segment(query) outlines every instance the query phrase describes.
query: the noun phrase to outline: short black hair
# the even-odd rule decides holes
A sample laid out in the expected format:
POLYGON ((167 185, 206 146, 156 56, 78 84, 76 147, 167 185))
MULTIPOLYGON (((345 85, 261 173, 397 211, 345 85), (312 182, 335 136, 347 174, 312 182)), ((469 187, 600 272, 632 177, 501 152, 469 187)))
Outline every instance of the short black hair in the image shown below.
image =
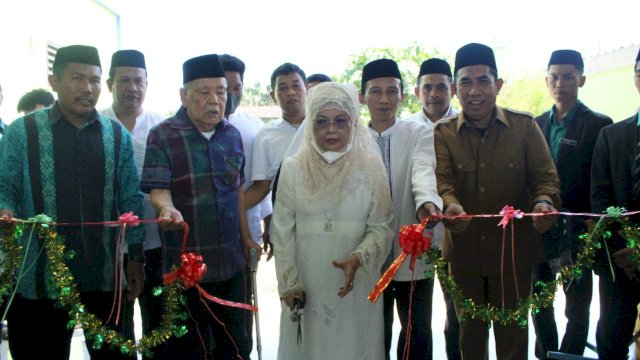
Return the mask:
POLYGON ((28 92, 21 97, 18 103, 17 108, 17 112, 25 112, 33 110, 37 106, 35 105, 41 104, 47 107, 51 106, 55 100, 53 96, 49 91, 42 89, 35 89, 28 92))
POLYGON ((306 76, 304 72, 301 68, 296 65, 289 63, 284 63, 276 68, 273 72, 271 76, 271 89, 275 91, 275 84, 277 76, 287 75, 295 73, 299 74, 303 81, 305 86, 307 84, 307 80, 306 76))
POLYGON ((328 76, 324 74, 320 73, 310 75, 307 79, 308 84, 309 83, 314 82, 322 83, 323 82, 332 82, 333 80, 328 76))
POLYGON ((245 69, 245 65, 243 61, 236 57, 228 54, 223 54, 219 56, 223 68, 225 72, 239 72, 240 76, 242 82, 243 80, 245 69))

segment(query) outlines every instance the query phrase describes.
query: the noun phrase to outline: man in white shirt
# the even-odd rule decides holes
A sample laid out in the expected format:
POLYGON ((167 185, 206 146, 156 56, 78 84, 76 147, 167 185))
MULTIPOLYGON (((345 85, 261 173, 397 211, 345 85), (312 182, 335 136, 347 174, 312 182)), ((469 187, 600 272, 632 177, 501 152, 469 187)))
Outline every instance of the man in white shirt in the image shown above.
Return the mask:
MULTIPOLYGON (((431 58, 421 63, 417 84, 414 91, 421 104, 422 110, 402 120, 416 122, 434 128, 441 120, 457 115, 459 111, 451 106, 451 100, 454 93, 453 86, 453 79, 450 66, 445 60, 437 58, 431 58)), ((459 325, 452 298, 449 293, 443 292, 447 312, 444 332, 445 336, 446 350, 448 360, 457 360, 461 359, 459 347, 459 325)), ((433 229, 432 245, 441 246, 445 232, 444 224, 438 223, 433 229)), ((432 293, 426 296, 432 297, 432 293)))
POLYGON ((453 81, 450 65, 445 60, 437 58, 430 58, 421 64, 417 85, 414 90, 416 96, 420 101, 422 107, 420 111, 403 120, 415 121, 434 126, 439 120, 457 115, 459 111, 451 106, 451 100, 454 94, 452 85, 453 81))
POLYGON ((283 115, 278 119, 264 126, 256 135, 253 148, 252 179, 253 183, 246 191, 246 204, 249 209, 257 204, 269 194, 285 154, 300 125, 305 117, 305 107, 307 91, 306 84, 306 76, 303 70, 294 64, 284 63, 274 70, 271 77, 271 89, 270 96, 280 107, 283 115))
MULTIPOLYGON (((227 103, 225 108, 225 112, 229 122, 240 131, 243 143, 246 160, 244 170, 246 179, 252 179, 252 157, 255 138, 259 131, 265 126, 262 120, 243 111, 238 110, 243 94, 243 78, 245 70, 245 64, 239 58, 226 54, 219 56, 225 72, 225 76, 227 80, 227 103)), ((263 242, 263 237, 269 237, 266 231, 263 235, 262 224, 262 219, 270 217, 272 210, 272 205, 270 199, 265 198, 257 205, 247 210, 247 214, 250 230, 253 240, 259 244, 263 242)), ((244 186, 246 191, 253 182, 247 181, 244 186)))
MULTIPOLYGON (((435 159, 433 135, 433 129, 422 124, 406 121, 398 121, 396 116, 398 108, 404 98, 402 78, 396 63, 389 59, 380 59, 368 63, 363 70, 360 98, 361 103, 366 104, 371 115, 370 133, 380 148, 383 160, 389 176, 394 210, 394 235, 392 251, 389 257, 388 264, 402 252, 397 237, 401 225, 416 223, 424 217, 440 213, 442 201, 437 192, 435 173, 435 159)), ((423 259, 419 258, 415 263, 414 273, 412 275, 408 260, 396 274, 384 293, 385 323, 385 353, 388 359, 391 348, 393 317, 393 307, 395 302, 402 326, 397 349, 397 357, 402 359, 405 346, 408 315, 411 310, 411 340, 408 349, 411 359, 432 359, 431 308, 431 296, 433 289, 433 278, 426 279, 423 259), (416 280, 411 309, 409 309, 410 288, 412 278, 416 280)))
MULTIPOLYGON (((240 131, 245 157, 244 175, 246 179, 251 179, 252 173, 252 156, 255 137, 264 124, 260 119, 238 109, 243 95, 243 78, 246 67, 243 61, 233 55, 223 54, 220 58, 227 82, 227 98, 225 110, 225 115, 230 123, 240 131)), ((265 237, 265 250, 268 250, 269 238, 268 230, 263 233, 262 220, 264 219, 265 227, 269 224, 272 211, 271 199, 266 197, 256 205, 247 209, 247 220, 252 239, 260 245, 265 237)), ((251 348, 253 343, 253 314, 245 311, 244 315, 245 331, 251 348)), ((250 303, 253 295, 252 275, 249 267, 245 274, 246 303, 250 303)), ((253 182, 247 180, 244 185, 245 192, 253 182)))
MULTIPOLYGON (((147 86, 147 73, 144 55, 136 50, 121 50, 115 52, 112 57, 107 85, 113 96, 113 105, 101 111, 103 115, 121 122, 131 134, 133 145, 135 163, 140 173, 143 168, 148 133, 152 127, 161 122, 165 118, 157 113, 143 109, 147 86)), ((150 335, 151 331, 159 326, 162 313, 162 297, 154 296, 153 289, 162 285, 161 247, 160 234, 156 223, 147 223, 146 228, 146 235, 144 243, 145 257, 145 281, 142 293, 138 299, 141 312, 143 335, 150 335)), ((128 302, 125 311, 125 330, 128 336, 134 337, 133 314, 133 302, 128 302)), ((145 219, 156 219, 156 213, 151 205, 149 195, 144 193, 145 219)), ((142 358, 147 359, 162 358, 162 352, 160 348, 156 348, 150 355, 142 358)))

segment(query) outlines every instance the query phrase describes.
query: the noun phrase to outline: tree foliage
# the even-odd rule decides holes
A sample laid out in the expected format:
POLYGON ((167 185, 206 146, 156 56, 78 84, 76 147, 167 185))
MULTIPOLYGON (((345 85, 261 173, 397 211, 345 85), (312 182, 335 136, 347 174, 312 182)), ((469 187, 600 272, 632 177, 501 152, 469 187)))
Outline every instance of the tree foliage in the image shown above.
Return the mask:
POLYGON ((245 86, 244 89, 242 101, 244 105, 251 106, 266 106, 273 105, 273 102, 269 94, 270 90, 270 86, 268 85, 263 86, 259 81, 255 81, 253 86, 245 86))
POLYGON ((507 107, 516 110, 529 112, 535 117, 550 109, 554 102, 549 95, 544 79, 545 73, 539 73, 537 74, 527 74, 519 79, 513 80, 505 79, 502 89, 498 97, 497 102, 500 106, 507 107))

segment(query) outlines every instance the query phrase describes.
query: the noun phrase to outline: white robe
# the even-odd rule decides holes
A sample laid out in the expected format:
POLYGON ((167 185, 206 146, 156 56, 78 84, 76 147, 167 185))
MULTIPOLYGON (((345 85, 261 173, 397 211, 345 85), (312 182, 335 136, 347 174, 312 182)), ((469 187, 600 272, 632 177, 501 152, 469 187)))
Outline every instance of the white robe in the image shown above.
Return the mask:
MULTIPOLYGON (((371 126, 369 130, 372 137, 390 136, 390 183, 394 209, 393 244, 393 259, 397 258, 402 252, 398 238, 398 232, 403 225, 415 224, 419 221, 416 214, 419 207, 426 202, 433 202, 438 208, 442 209, 442 199, 438 196, 435 173, 436 163, 434 145, 433 129, 423 124, 407 121, 398 121, 379 135, 371 126)), ((409 267, 410 261, 405 261, 394 277, 394 281, 410 281, 413 277, 417 280, 426 279, 425 272, 427 268, 424 264, 422 256, 416 261, 413 275, 409 267)))
POLYGON ((368 187, 361 186, 330 211, 322 211, 323 203, 316 204, 319 210, 314 214, 302 213, 295 208, 309 208, 302 198, 308 194, 300 168, 294 158, 285 159, 279 181, 278 196, 293 198, 294 209, 288 208, 280 201, 276 202, 272 222, 274 248, 279 291, 281 295, 299 288, 303 288, 307 299, 302 322, 302 342, 297 346, 297 324, 291 321, 289 308, 283 303, 281 318, 278 359, 300 359, 379 360, 384 359, 384 340, 382 298, 375 304, 366 299, 381 275, 381 267, 391 247, 392 232, 391 227, 393 222, 391 209, 382 205, 368 187), (353 253, 357 254, 363 263, 356 271, 353 290, 342 299, 337 295, 345 280, 343 271, 332 266, 332 260, 341 261, 353 253))

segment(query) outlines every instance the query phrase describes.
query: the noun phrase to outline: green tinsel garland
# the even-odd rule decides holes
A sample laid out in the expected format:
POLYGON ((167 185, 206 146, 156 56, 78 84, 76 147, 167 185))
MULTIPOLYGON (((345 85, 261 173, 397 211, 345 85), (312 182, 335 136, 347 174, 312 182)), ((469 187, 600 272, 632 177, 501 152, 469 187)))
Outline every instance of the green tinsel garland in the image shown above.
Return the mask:
MULTIPOLYGON (((159 296, 164 293, 164 310, 159 328, 153 330, 149 336, 143 336, 137 344, 131 339, 124 338, 114 330, 106 327, 94 314, 88 313, 81 301, 75 280, 64 260, 74 256, 73 252, 66 253, 63 241, 59 240, 56 231, 47 223, 38 223, 34 225, 41 240, 45 242, 47 254, 53 287, 58 303, 68 310, 71 319, 67 325, 69 329, 74 328, 77 322, 81 324, 86 337, 93 340, 93 347, 99 349, 105 344, 118 348, 124 354, 130 355, 138 352, 148 354, 152 348, 162 344, 174 335, 178 337, 183 336, 186 332, 186 326, 177 324, 178 320, 185 321, 186 313, 178 309, 184 304, 181 294, 182 288, 180 282, 174 282, 161 288, 155 289, 154 295, 159 296)), ((24 226, 22 223, 7 223, 0 227, 0 249, 4 254, 4 258, 1 263, 5 269, 0 276, 0 294, 5 295, 10 293, 14 283, 13 276, 17 271, 22 258, 22 249, 17 240, 22 234, 24 226)))
MULTIPOLYGON (((0 267, 4 269, 0 276, 0 305, 4 302, 5 297, 9 295, 12 291, 15 281, 14 277, 19 266, 22 261, 22 248, 17 241, 6 241, 3 239, 16 239, 22 236, 23 228, 23 224, 18 224, 11 222, 13 223, 6 223, 4 226, 0 225, 0 248, 0 252, 3 253, 3 257, 0 261, 0 267)), ((4 316, 0 313, 0 317, 4 316)))
MULTIPOLYGON (((611 238, 612 234, 607 229, 611 224, 618 223, 622 225, 621 233, 627 238, 627 246, 633 250, 633 255, 636 260, 640 259, 640 228, 631 223, 627 218, 622 216, 625 210, 614 207, 607 209, 607 215, 600 219, 590 234, 582 234, 579 238, 584 242, 582 251, 578 254, 574 263, 563 267, 560 271, 560 275, 550 282, 536 281, 531 296, 519 300, 517 307, 513 309, 506 309, 497 307, 490 304, 476 304, 473 300, 466 298, 449 273, 445 261, 442 257, 440 249, 432 248, 426 255, 426 263, 434 265, 435 271, 444 290, 451 295, 458 308, 462 309, 463 315, 461 321, 471 318, 487 322, 496 321, 503 325, 516 322, 523 327, 527 326, 529 311, 535 314, 541 310, 553 304, 556 290, 559 285, 581 278, 583 271, 592 269, 596 251, 604 246, 607 239, 611 238)), ((433 277, 433 272, 428 271, 429 276, 433 277)), ((640 261, 637 266, 640 272, 640 261)))

